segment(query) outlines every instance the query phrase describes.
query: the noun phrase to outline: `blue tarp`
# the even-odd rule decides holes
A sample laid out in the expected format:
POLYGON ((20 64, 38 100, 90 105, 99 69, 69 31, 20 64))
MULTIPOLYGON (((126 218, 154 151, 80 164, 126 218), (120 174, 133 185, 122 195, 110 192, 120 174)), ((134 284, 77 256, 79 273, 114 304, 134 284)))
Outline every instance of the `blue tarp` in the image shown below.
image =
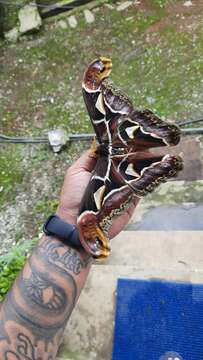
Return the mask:
POLYGON ((151 280, 142 280, 118 279, 117 292, 115 323, 114 341, 113 350, 113 360, 203 360, 203 285, 198 284, 170 282, 151 280))

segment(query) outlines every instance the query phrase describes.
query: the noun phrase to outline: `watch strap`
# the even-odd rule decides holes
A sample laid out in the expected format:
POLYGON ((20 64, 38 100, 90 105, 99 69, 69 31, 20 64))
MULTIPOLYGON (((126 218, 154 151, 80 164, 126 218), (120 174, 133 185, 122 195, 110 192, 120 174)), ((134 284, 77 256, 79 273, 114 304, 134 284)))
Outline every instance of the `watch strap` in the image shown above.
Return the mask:
POLYGON ((58 216, 54 214, 54 215, 49 216, 45 223, 43 227, 43 231, 46 235, 51 236, 55 236, 61 240, 66 244, 76 248, 82 248, 82 246, 79 237, 79 233, 77 227, 64 221, 58 216))

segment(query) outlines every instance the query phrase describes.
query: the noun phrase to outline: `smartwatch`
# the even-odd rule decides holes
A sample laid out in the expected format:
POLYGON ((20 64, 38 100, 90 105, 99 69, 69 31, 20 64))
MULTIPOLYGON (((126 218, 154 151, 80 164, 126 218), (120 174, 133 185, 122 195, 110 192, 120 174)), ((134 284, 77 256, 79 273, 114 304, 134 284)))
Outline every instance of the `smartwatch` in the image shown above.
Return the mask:
POLYGON ((63 243, 77 249, 82 248, 83 248, 79 238, 79 233, 77 227, 64 221, 60 217, 55 214, 50 216, 49 216, 45 223, 43 227, 43 231, 46 235, 50 236, 54 236, 61 240, 63 243))

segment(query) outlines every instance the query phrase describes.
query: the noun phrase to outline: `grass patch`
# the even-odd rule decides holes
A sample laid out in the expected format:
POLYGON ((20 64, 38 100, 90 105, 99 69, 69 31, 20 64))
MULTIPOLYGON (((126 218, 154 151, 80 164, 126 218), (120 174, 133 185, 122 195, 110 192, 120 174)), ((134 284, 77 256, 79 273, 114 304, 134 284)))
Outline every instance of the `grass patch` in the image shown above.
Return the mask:
POLYGON ((34 240, 28 243, 27 242, 23 244, 13 247, 9 254, 8 255, 4 255, 0 257, 0 302, 2 302, 4 298, 11 286, 17 276, 23 267, 30 252, 36 243, 38 239, 34 239, 34 240))
POLYGON ((37 203, 33 210, 33 216, 35 213, 35 221, 37 221, 38 227, 41 227, 41 223, 42 225, 50 215, 55 213, 59 203, 59 200, 57 199, 51 199, 48 195, 44 195, 37 203))
POLYGON ((162 116, 177 118, 194 116, 202 111, 198 107, 201 103, 200 95, 202 91, 201 75, 202 69, 202 23, 194 34, 190 32, 177 32, 175 26, 182 19, 171 13, 171 21, 167 21, 170 15, 167 11, 167 4, 174 2, 162 0, 153 0, 145 10, 131 6, 125 12, 125 17, 115 9, 110 10, 103 6, 95 13, 96 21, 92 24, 86 24, 82 13, 77 15, 78 25, 76 30, 70 28, 62 29, 55 23, 46 24, 43 30, 38 34, 28 36, 22 39, 18 45, 5 45, 4 50, 3 62, 4 70, 0 76, 2 87, 1 111, 3 115, 1 129, 9 134, 17 133, 22 134, 28 133, 39 134, 48 129, 62 126, 70 133, 87 132, 91 131, 91 125, 83 101, 81 93, 81 81, 83 72, 87 63, 101 54, 112 57, 113 63, 112 79, 129 94, 137 107, 149 107, 162 116), (160 21, 164 22, 157 35, 151 27, 160 21), (133 52, 141 55, 133 55, 133 52))
POLYGON ((164 7, 170 2, 172 1, 170 0, 152 0, 152 3, 156 6, 163 8, 164 7))
POLYGON ((22 183, 24 175, 24 172, 22 166, 22 158, 18 149, 16 145, 11 145, 5 144, 7 145, 1 145, 0 154, 0 206, 6 201, 10 201, 14 200, 16 193, 18 185, 22 183))

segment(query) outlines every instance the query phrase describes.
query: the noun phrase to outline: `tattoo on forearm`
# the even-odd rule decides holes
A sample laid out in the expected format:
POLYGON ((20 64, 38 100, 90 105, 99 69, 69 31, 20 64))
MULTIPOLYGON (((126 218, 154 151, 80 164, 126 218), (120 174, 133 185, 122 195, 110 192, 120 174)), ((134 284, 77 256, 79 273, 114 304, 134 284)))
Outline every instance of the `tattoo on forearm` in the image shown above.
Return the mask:
POLYGON ((7 360, 53 360, 64 329, 75 304, 78 294, 77 285, 75 279, 88 265, 90 261, 89 257, 79 253, 73 249, 71 249, 54 239, 47 238, 35 249, 33 254, 27 263, 24 269, 13 286, 1 308, 0 317, 0 359, 7 360))
POLYGON ((64 290, 55 284, 50 280, 48 280, 41 275, 35 272, 33 272, 29 280, 24 280, 24 288, 23 290, 26 296, 35 304, 46 310, 55 312, 60 310, 64 311, 67 302, 67 298, 64 290))
MULTIPOLYGON (((27 336, 22 333, 19 333, 17 336, 17 347, 16 351, 9 350, 5 352, 5 356, 4 359, 7 360, 19 360, 23 359, 30 360, 45 360, 40 356, 39 358, 36 354, 36 350, 33 345, 31 341, 27 336)), ((53 360, 53 359, 52 355, 48 355, 47 360, 53 360)))
POLYGON ((49 342, 54 342, 56 336, 59 330, 64 328, 76 301, 77 291, 75 281, 71 274, 60 272, 55 269, 55 273, 50 276, 46 268, 43 273, 38 269, 42 263, 42 260, 35 256, 28 261, 27 270, 22 273, 13 287, 13 291, 8 296, 9 305, 10 310, 6 317, 12 319, 16 317, 20 319, 21 323, 24 327, 27 327, 34 336, 35 344, 44 338, 45 349, 47 350, 49 342), (66 289, 63 289, 60 283, 66 281, 66 289), (40 278, 39 289, 37 289, 37 284, 40 278), (56 299, 56 294, 58 295, 56 299))
POLYGON ((47 258, 50 263, 54 263, 56 265, 74 273, 76 275, 80 274, 80 273, 82 269, 87 267, 87 266, 92 260, 91 256, 90 258, 87 254, 86 259, 82 259, 74 249, 70 248, 67 248, 62 242, 60 245, 49 241, 49 239, 47 239, 43 244, 43 246, 38 250, 42 253, 46 253, 47 254, 47 258))

